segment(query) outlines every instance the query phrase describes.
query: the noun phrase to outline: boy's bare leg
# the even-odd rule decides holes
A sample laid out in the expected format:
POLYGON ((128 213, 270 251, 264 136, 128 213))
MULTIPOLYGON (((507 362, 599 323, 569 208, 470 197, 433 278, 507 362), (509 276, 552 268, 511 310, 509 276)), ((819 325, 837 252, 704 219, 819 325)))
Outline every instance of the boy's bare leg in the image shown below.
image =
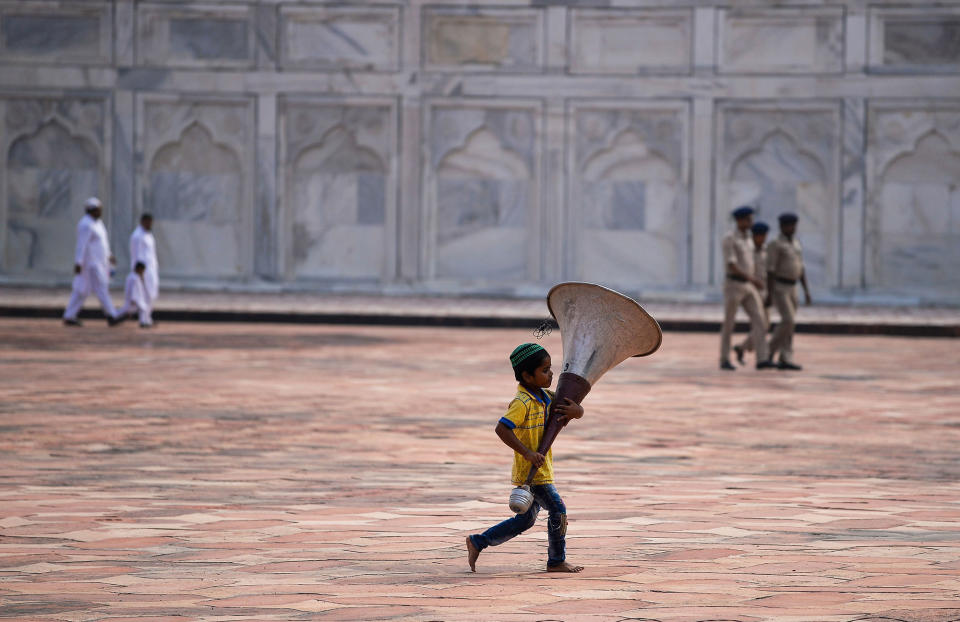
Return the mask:
POLYGON ((575 566, 566 562, 552 566, 548 566, 547 569, 548 572, 554 572, 577 573, 581 572, 585 568, 582 566, 575 566))
POLYGON ((466 545, 468 553, 468 562, 470 566, 472 572, 476 572, 475 565, 477 560, 480 552, 473 544, 471 538, 467 535, 466 541, 466 545))

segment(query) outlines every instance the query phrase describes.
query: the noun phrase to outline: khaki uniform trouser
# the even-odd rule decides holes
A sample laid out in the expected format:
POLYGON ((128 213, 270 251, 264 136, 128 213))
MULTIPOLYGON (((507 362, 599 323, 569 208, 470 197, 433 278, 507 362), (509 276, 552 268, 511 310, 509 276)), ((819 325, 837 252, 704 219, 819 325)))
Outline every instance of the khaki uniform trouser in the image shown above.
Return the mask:
POLYGON ((795 327, 798 302, 795 285, 790 285, 774 281, 771 285, 772 300, 780 315, 781 319, 774 332, 770 342, 770 356, 772 357, 776 352, 780 351, 780 359, 786 362, 793 362, 793 354, 792 343, 795 327))
MULTIPOLYGON (((751 331, 740 343, 739 346, 743 351, 749 352, 754 350, 754 339, 751 331)), ((770 325, 769 307, 764 305, 762 308, 762 312, 764 323, 764 336, 768 332, 770 325)))
POLYGON ((744 283, 727 279, 724 286, 724 321, 721 335, 720 356, 721 361, 729 360, 731 341, 735 320, 736 310, 742 305, 750 319, 751 329, 751 335, 757 351, 757 361, 764 361, 768 359, 763 310, 763 305, 756 287, 751 282, 744 283))

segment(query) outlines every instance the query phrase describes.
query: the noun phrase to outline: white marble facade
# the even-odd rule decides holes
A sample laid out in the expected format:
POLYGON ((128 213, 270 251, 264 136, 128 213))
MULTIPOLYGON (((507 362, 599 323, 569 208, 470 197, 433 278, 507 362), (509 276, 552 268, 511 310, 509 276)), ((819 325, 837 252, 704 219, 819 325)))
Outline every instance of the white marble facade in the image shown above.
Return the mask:
POLYGON ((0 282, 42 284, 69 282, 73 231, 86 195, 102 196, 115 253, 125 262, 127 237, 141 212, 153 212, 164 283, 169 286, 416 292, 537 294, 561 279, 583 279, 666 299, 716 299, 723 279, 718 246, 733 207, 749 202, 773 225, 781 211, 797 211, 811 284, 822 300, 960 301, 960 3, 850 0, 821 3, 677 3, 648 0, 540 2, 249 0, 0 0, 0 282))
MULTIPOLYGON (((102 98, 55 98, 11 97, 0 102, 4 130, 0 147, 0 182, 3 188, 3 217, 0 221, 0 238, 3 248, 0 260, 4 274, 21 274, 31 279, 44 280, 60 276, 73 262, 76 221, 82 213, 82 202, 90 195, 101 195, 109 201, 109 188, 103 162, 107 157, 108 137, 106 133, 107 102, 102 98)), ((109 213, 104 219, 109 223, 109 213)))
MULTIPOLYGON (((780 102, 773 105, 758 103, 723 103, 719 111, 718 131, 721 148, 716 161, 716 196, 718 212, 724 214, 745 203, 756 207, 756 219, 768 222, 776 232, 778 214, 792 211, 801 218, 804 258, 809 280, 821 286, 838 287, 840 283, 838 242, 840 229, 839 188, 839 143, 840 108, 832 102, 780 102)), ((718 219, 715 237, 719 238, 730 224, 727 219, 718 219)), ((715 266, 715 279, 721 278, 723 267, 719 262, 715 266)))
POLYGON ((284 98, 281 108, 282 172, 283 274, 287 279, 330 280, 364 279, 378 281, 388 278, 394 265, 391 240, 395 235, 396 177, 392 160, 396 142, 395 107, 391 100, 372 100, 366 104, 345 105, 341 102, 298 97, 284 98))

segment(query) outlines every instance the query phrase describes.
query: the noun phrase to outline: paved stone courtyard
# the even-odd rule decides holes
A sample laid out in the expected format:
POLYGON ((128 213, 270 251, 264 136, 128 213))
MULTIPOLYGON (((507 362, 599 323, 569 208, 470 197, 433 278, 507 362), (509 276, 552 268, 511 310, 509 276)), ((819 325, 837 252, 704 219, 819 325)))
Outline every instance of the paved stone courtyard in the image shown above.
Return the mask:
MULTIPOLYGON (((510 455, 492 431, 514 388, 506 356, 517 343, 533 339, 527 330, 165 323, 152 332, 88 321, 84 329, 65 329, 53 320, 0 320, 0 617, 33 620, 575 620, 951 621, 960 619, 960 355, 956 340, 800 335, 795 346, 803 373, 716 370, 717 335, 666 333, 661 351, 647 359, 631 359, 603 378, 584 402, 587 415, 564 430, 554 449, 559 486, 569 510, 568 560, 587 566, 582 575, 545 575, 545 515, 529 533, 481 554, 476 575, 465 564, 464 536, 506 517, 510 455)), ((543 342, 560 359, 559 334, 543 342)))

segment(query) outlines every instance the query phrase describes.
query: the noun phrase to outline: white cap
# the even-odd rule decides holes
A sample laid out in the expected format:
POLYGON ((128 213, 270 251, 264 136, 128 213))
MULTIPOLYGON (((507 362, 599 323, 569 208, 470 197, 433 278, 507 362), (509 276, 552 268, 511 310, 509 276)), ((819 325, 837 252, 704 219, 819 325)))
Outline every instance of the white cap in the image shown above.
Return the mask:
POLYGON ((102 208, 102 202, 96 197, 90 197, 85 201, 84 206, 85 209, 88 210, 96 208, 102 208))

